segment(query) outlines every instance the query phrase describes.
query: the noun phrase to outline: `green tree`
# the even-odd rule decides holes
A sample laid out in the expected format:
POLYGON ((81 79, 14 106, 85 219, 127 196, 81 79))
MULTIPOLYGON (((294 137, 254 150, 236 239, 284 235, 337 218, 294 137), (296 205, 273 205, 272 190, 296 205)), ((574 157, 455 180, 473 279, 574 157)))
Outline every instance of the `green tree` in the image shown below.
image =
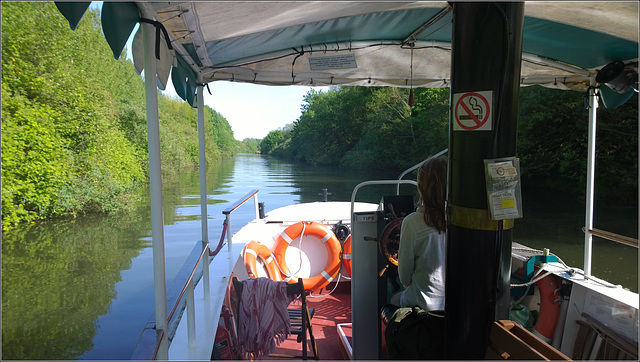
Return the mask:
POLYGON ((65 140, 59 136, 55 120, 60 116, 48 106, 32 102, 19 96, 11 97, 3 89, 7 86, 2 83, 2 109, 2 214, 5 225, 12 225, 22 220, 29 221, 51 214, 54 210, 57 193, 70 178, 70 170, 65 166, 72 162, 72 155, 66 147, 65 140))
POLYGON ((302 108, 302 113, 299 120, 295 123, 292 133, 291 149, 294 159, 301 160, 313 164, 339 165, 345 153, 349 150, 358 142, 364 129, 367 125, 366 119, 368 112, 367 105, 365 101, 376 88, 367 87, 335 87, 326 92, 320 92, 312 90, 304 97, 305 104, 302 108))
POLYGON ((406 168, 447 146, 447 124, 448 91, 437 89, 428 89, 416 90, 416 105, 412 108, 408 106, 409 90, 389 87, 377 88, 347 87, 335 87, 326 92, 311 91, 306 95, 300 119, 295 123, 292 133, 290 152, 292 158, 314 164, 338 165, 349 168, 398 170, 406 168))
POLYGON ((289 132, 281 130, 276 130, 270 132, 260 143, 260 150, 262 154, 270 154, 279 147, 282 147, 285 141, 290 138, 289 132))
MULTIPOLYGON (((2 217, 4 230, 22 221, 32 221, 49 217, 88 212, 115 212, 129 207, 139 188, 145 184, 148 161, 144 84, 131 62, 122 56, 115 61, 101 31, 99 10, 88 10, 75 31, 70 30, 68 23, 51 2, 2 2, 2 196, 2 217)), ((198 166, 198 136, 196 111, 183 102, 160 96, 159 102, 162 166, 164 172, 175 172, 185 167, 198 166)), ((221 157, 231 157, 237 150, 238 144, 228 123, 220 114, 206 106, 205 124, 207 163, 217 162, 221 157)))
POLYGON ((238 152, 243 153, 255 153, 259 151, 260 149, 260 144, 262 140, 253 138, 245 138, 240 144, 238 152))
MULTIPOLYGON (((586 186, 586 175, 588 124, 589 115, 583 104, 584 93, 547 89, 537 86, 520 89, 520 99, 518 149, 524 182, 569 193, 583 193, 586 186)), ((614 109, 598 108, 598 128, 596 146, 596 179, 597 195, 627 199, 631 195, 637 195, 638 137, 638 98, 636 94, 626 104, 614 109)))
POLYGON ((134 184, 144 179, 135 150, 119 129, 111 93, 100 82, 105 70, 104 61, 109 55, 100 34, 99 19, 96 12, 89 12, 76 33, 72 33, 52 3, 10 3, 2 2, 3 73, 2 106, 3 148, 3 195, 14 195, 22 190, 30 189, 40 196, 23 203, 24 199, 11 197, 3 201, 3 227, 7 228, 21 220, 28 221, 83 210, 114 211, 122 206, 114 204, 114 200, 125 197, 134 184), (15 127, 29 127, 47 132, 34 133, 30 142, 14 144, 15 137, 23 130, 15 127), (46 176, 42 169, 43 159, 65 162, 63 168, 50 166, 48 170, 57 176, 46 176), (37 141, 55 148, 32 147, 37 141), (48 157, 51 151, 63 156, 48 157), (33 175, 18 179, 19 175, 33 175), (16 182, 23 185, 16 188, 16 182))

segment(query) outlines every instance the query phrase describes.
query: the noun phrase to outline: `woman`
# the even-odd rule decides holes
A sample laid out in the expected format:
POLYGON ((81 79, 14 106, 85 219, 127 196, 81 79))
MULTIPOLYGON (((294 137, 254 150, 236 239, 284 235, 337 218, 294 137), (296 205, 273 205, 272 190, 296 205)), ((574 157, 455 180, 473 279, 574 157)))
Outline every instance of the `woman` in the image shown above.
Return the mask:
POLYGON ((446 225, 445 214, 445 203, 447 168, 447 159, 442 157, 428 159, 419 167, 417 181, 420 200, 418 210, 405 217, 402 223, 398 256, 398 272, 400 281, 407 288, 393 297, 391 303, 405 307, 418 306, 426 310, 444 310, 445 296, 446 225))

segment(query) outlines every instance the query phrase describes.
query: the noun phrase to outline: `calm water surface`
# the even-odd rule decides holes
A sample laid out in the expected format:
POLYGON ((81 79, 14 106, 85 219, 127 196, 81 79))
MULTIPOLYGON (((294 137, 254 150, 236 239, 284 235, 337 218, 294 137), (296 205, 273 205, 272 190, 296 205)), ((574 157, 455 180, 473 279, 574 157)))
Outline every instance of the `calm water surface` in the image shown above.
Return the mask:
MULTIPOLYGON (((150 212, 148 203, 140 205, 134 214, 106 217, 85 216, 70 220, 50 221, 4 233, 2 243, 2 359, 93 360, 125 360, 130 359, 138 339, 154 308, 150 212)), ((319 201, 322 188, 330 189, 330 200, 349 201, 353 187, 364 180, 397 178, 396 174, 347 173, 341 170, 293 164, 258 155, 241 154, 234 159, 208 168, 208 221, 210 242, 215 243, 219 240, 224 219, 222 210, 253 189, 259 189, 259 202, 265 202, 266 211, 298 202, 319 201)), ((523 196, 525 218, 516 221, 513 240, 537 248, 549 248, 567 263, 582 268, 583 235, 581 231, 584 220, 583 202, 531 191, 523 196)), ((201 239, 198 170, 163 180, 167 285, 170 284, 195 244, 201 239)), ((638 250, 595 238, 593 273, 632 290, 638 291, 638 250)), ((617 208, 597 205, 595 227, 637 238, 637 208, 617 208)), ((357 201, 378 202, 379 193, 393 194, 394 188, 390 186, 361 188, 357 201)), ((232 225, 235 230, 254 217, 253 203, 249 202, 233 214, 232 225)))

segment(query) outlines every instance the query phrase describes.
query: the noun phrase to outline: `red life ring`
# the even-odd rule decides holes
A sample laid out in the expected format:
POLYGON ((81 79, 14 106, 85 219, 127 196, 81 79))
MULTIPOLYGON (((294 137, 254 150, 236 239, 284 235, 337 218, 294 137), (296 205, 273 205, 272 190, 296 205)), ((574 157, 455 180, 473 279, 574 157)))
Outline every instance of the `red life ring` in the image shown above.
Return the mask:
POLYGON ((549 275, 536 282, 540 295, 540 307, 539 316, 535 325, 534 334, 549 343, 552 339, 556 329, 558 322, 561 308, 558 296, 559 290, 558 282, 556 281, 556 277, 552 275, 549 275))
POLYGON ((277 266, 275 257, 265 245, 255 241, 251 241, 243 248, 243 259, 249 278, 257 278, 258 275, 257 270, 257 258, 260 257, 266 267, 268 276, 271 279, 277 281, 282 281, 282 276, 277 266))
POLYGON ((351 255, 352 257, 351 250, 351 235, 349 235, 344 244, 341 256, 342 256, 342 262, 349 277, 351 277, 351 255))
POLYGON ((279 235, 276 241, 276 246, 274 252, 277 262, 285 276, 290 276, 290 278, 284 278, 290 283, 296 283, 298 279, 297 276, 291 274, 286 264, 285 259, 286 249, 292 241, 301 236, 304 229, 304 235, 311 235, 321 240, 324 244, 328 253, 328 260, 324 270, 317 275, 309 278, 303 278, 303 282, 305 290, 313 291, 321 288, 325 286, 336 277, 340 269, 340 252, 341 248, 340 243, 332 231, 327 227, 319 223, 308 221, 303 222, 299 222, 290 226, 279 235))

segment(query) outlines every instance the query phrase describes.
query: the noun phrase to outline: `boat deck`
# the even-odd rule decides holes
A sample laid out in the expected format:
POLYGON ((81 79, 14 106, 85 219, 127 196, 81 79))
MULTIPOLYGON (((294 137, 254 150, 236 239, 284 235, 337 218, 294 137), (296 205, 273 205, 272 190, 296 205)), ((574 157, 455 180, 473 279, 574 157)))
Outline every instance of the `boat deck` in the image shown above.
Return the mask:
MULTIPOLYGON (((338 333, 337 324, 351 323, 351 286, 349 282, 340 282, 331 294, 328 293, 335 287, 335 283, 331 283, 326 287, 318 291, 313 292, 311 297, 307 297, 308 306, 315 309, 315 313, 312 319, 313 332, 315 337, 318 348, 319 360, 349 360, 350 358, 341 341, 338 333)), ((301 344, 296 342, 296 335, 292 335, 286 340, 280 344, 273 356, 263 358, 266 360, 283 360, 279 354, 301 356, 301 344)), ((308 341, 308 350, 309 360, 313 359, 313 355, 310 343, 308 341)), ((346 335, 350 338, 351 328, 342 328, 346 335)), ((292 305, 297 302, 293 301, 292 305)))

